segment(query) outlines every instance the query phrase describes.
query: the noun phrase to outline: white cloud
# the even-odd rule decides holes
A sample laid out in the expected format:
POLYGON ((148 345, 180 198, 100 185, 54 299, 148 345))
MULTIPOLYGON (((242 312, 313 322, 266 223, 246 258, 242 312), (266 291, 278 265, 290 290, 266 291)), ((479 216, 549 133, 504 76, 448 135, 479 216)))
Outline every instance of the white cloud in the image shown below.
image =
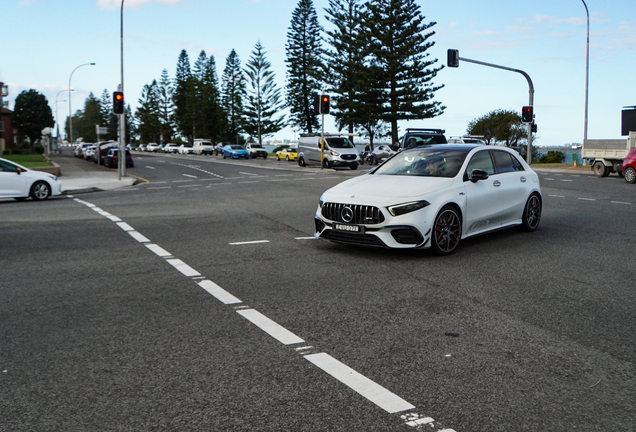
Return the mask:
MULTIPOLYGON (((138 8, 150 4, 154 3, 168 5, 176 5, 184 2, 182 0, 128 0, 124 1, 124 7, 129 7, 138 8)), ((98 0, 97 4, 100 9, 116 9, 121 8, 122 0, 98 0)), ((31 0, 22 0, 25 1, 33 1, 31 0)))
POLYGON ((533 33, 535 32, 535 28, 531 27, 507 26, 509 27, 506 27, 506 31, 510 33, 517 33, 528 34, 533 33))
POLYGON ((586 18, 580 17, 560 18, 553 16, 544 15, 536 14, 531 18, 530 22, 535 23, 542 24, 540 23, 555 24, 568 23, 574 25, 586 25, 586 18))

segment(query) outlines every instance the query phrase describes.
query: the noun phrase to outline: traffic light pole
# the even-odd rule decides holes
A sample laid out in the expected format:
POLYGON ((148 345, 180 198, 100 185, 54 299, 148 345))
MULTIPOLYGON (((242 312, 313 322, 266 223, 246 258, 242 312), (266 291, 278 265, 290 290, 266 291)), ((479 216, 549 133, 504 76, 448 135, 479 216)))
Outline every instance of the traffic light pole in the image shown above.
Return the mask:
MULTIPOLYGON (((458 60, 464 61, 481 65, 516 72, 522 74, 526 79, 528 83, 529 87, 529 106, 533 106, 534 88, 532 81, 529 75, 525 72, 521 70, 498 65, 488 63, 469 59, 460 57, 458 57, 458 60)), ((532 161, 532 126, 533 122, 527 124, 528 132, 528 137, 527 162, 529 166, 532 161)))
MULTIPOLYGON (((119 156, 118 161, 119 181, 125 174, 125 165, 126 161, 125 146, 125 98, 124 101, 124 109, 123 113, 118 115, 119 119, 119 156)), ((124 70, 123 47, 123 14, 124 0, 121 2, 120 25, 120 47, 121 69, 121 78, 120 91, 124 93, 124 70)))

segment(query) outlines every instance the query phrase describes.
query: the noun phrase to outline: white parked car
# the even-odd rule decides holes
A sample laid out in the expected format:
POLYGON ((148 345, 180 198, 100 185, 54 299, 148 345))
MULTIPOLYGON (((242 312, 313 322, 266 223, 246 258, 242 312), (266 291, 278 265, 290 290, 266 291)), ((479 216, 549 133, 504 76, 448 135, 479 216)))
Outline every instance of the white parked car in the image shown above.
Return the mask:
POLYGON ((409 149, 401 152, 365 175, 348 180, 328 190, 322 195, 315 217, 315 237, 341 243, 392 248, 432 248, 435 253, 442 255, 453 253, 461 239, 510 226, 518 226, 525 231, 534 231, 539 226, 542 208, 542 197, 538 176, 520 157, 518 153, 508 148, 466 144, 456 145, 445 144, 409 149))
POLYGON ((56 176, 44 172, 28 169, 20 165, 2 158, 0 158, 0 198, 14 198, 17 200, 23 200, 30 197, 35 200, 42 200, 54 195, 61 195, 61 184, 56 176))
POLYGON ((148 143, 145 148, 145 151, 148 152, 156 152, 159 145, 156 143, 148 143))
POLYGON ((178 152, 178 148, 177 144, 173 143, 168 143, 163 146, 162 151, 164 153, 176 153, 178 152))
POLYGON ((194 150, 193 147, 182 144, 178 147, 178 153, 181 154, 194 154, 194 150))
POLYGON ((95 154, 96 148, 96 146, 90 146, 83 150, 83 159, 88 161, 89 160, 93 160, 95 154))

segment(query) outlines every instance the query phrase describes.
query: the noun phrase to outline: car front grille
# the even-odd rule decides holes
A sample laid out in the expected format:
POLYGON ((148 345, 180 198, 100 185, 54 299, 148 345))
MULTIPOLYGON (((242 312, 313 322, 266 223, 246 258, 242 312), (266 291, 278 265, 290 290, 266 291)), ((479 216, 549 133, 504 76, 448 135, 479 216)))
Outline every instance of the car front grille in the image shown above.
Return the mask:
POLYGON ((340 156, 342 160, 354 160, 356 159, 356 155, 354 154, 343 154, 340 156))
POLYGON ((346 223, 355 224, 378 224, 384 222, 385 218, 379 208, 372 206, 334 203, 324 203, 322 209, 322 215, 329 220, 346 223), (344 214, 348 213, 352 215, 352 220, 345 220, 343 217, 343 210, 348 209, 344 214))
POLYGON ((391 234, 397 243, 404 244, 415 244, 417 245, 423 242, 423 238, 420 232, 414 228, 410 227, 404 227, 391 230, 391 234))
POLYGON ((331 230, 327 230, 322 233, 320 237, 327 240, 334 242, 368 246, 379 247, 387 247, 377 236, 373 235, 366 234, 362 235, 358 234, 353 234, 331 230))

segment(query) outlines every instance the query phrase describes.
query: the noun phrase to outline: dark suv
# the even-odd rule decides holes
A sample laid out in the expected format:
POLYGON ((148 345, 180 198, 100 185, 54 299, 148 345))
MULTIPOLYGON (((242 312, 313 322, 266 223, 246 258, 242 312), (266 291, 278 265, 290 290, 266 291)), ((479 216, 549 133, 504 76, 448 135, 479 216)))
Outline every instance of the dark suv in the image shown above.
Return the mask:
POLYGON ((446 144, 448 139, 444 136, 445 130, 441 129, 430 129, 408 128, 400 144, 400 149, 404 150, 410 148, 435 144, 446 144))

